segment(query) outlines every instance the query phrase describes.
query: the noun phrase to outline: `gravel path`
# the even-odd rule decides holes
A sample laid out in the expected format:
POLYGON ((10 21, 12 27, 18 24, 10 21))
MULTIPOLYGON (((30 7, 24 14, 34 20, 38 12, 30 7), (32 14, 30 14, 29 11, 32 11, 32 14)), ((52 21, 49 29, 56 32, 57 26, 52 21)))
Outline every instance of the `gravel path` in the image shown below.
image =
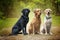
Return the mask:
POLYGON ((60 27, 53 27, 52 29, 53 35, 42 35, 38 34, 32 35, 34 34, 29 35, 25 35, 19 34, 15 36, 0 36, 0 40, 60 40, 60 27))

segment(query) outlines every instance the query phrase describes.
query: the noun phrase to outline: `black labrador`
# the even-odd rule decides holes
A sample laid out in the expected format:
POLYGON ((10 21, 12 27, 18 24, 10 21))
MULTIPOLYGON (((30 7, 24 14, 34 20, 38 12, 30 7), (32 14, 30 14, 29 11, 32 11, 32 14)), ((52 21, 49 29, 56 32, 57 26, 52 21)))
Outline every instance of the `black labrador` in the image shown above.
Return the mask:
POLYGON ((18 21, 14 26, 12 29, 12 34, 15 35, 17 35, 22 29, 22 32, 25 36, 27 34, 26 31, 26 24, 28 23, 29 19, 28 15, 29 15, 30 10, 28 9, 23 9, 22 11, 22 15, 20 19, 18 21))

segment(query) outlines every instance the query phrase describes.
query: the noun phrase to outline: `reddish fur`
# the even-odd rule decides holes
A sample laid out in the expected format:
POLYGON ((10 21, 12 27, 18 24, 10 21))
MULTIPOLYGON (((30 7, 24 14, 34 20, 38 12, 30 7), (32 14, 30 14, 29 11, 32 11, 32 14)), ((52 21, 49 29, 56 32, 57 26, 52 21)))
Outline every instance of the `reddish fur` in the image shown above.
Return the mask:
POLYGON ((41 24, 41 18, 40 18, 40 15, 41 15, 40 13, 41 13, 41 10, 40 9, 36 10, 34 12, 35 13, 35 16, 32 21, 29 23, 29 26, 27 26, 28 27, 28 32, 30 34, 33 33, 34 30, 34 33, 40 33, 40 24, 41 24), (39 12, 40 11, 40 12, 39 12))

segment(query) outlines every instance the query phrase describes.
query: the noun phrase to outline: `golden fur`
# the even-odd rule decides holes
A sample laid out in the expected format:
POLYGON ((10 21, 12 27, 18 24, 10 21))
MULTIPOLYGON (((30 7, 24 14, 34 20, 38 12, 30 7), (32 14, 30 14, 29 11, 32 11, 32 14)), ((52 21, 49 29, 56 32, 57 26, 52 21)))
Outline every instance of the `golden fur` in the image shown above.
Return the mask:
POLYGON ((34 12, 35 15, 33 19, 30 23, 27 24, 27 32, 28 34, 32 34, 33 32, 33 34, 38 33, 40 33, 40 28, 41 20, 40 16, 41 14, 41 10, 39 9, 35 9, 34 12))

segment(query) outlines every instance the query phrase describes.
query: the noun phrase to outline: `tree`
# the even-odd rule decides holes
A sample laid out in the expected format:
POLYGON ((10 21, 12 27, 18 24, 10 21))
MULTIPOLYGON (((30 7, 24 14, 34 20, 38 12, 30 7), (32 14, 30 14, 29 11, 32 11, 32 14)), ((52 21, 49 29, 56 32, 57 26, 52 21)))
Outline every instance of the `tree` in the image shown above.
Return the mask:
POLYGON ((11 0, 0 0, 0 11, 4 13, 3 14, 2 16, 8 17, 9 14, 12 9, 13 3, 13 1, 11 0))
POLYGON ((59 15, 60 15, 60 0, 51 0, 53 6, 55 10, 54 12, 57 12, 54 14, 59 15))

